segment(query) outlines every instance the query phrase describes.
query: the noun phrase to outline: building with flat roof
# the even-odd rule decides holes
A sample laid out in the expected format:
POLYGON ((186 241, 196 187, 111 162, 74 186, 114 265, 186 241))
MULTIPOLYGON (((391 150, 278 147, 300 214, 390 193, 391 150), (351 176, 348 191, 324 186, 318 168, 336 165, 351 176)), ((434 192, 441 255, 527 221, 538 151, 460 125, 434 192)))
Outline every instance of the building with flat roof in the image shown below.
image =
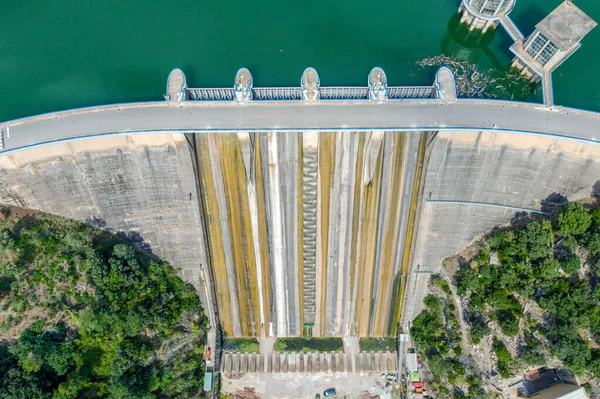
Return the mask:
POLYGON ((538 392, 530 396, 525 396, 526 398, 545 399, 590 399, 583 387, 579 386, 562 383, 560 383, 544 390, 538 392))
POLYGON ((503 16, 508 14, 514 6, 516 0, 463 0, 459 10, 462 14, 461 23, 467 23, 471 29, 480 29, 484 32, 491 27, 495 28, 498 24, 503 16))
POLYGON ((520 384, 519 393, 519 397, 525 398, 546 399, 589 399, 589 398, 583 387, 577 385, 565 383, 558 374, 556 369, 548 369, 540 372, 536 371, 530 374, 528 378, 524 380, 520 384))
POLYGON ((540 22, 536 26, 536 30, 523 42, 517 42, 511 46, 511 50, 515 55, 511 66, 519 68, 525 76, 530 77, 534 81, 539 81, 545 73, 551 72, 572 54, 581 46, 580 41, 598 24, 571 2, 567 0, 559 6, 540 22))

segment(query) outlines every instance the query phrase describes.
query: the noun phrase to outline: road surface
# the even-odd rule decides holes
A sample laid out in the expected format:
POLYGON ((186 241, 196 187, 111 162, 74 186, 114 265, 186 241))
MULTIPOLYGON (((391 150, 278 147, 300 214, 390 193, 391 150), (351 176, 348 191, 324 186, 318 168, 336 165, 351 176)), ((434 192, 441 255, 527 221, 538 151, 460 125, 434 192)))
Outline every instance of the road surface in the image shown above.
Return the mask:
POLYGON ((561 107, 546 107, 536 104, 489 100, 459 100, 447 103, 438 99, 393 101, 377 104, 364 101, 324 101, 310 105, 299 102, 258 102, 242 105, 226 102, 185 102, 175 105, 169 105, 165 102, 135 103, 95 107, 47 114, 1 123, 0 128, 4 144, 4 151, 61 140, 116 133, 180 131, 191 132, 236 131, 341 130, 480 130, 487 129, 555 135, 595 141, 600 140, 600 113, 584 111, 561 107))

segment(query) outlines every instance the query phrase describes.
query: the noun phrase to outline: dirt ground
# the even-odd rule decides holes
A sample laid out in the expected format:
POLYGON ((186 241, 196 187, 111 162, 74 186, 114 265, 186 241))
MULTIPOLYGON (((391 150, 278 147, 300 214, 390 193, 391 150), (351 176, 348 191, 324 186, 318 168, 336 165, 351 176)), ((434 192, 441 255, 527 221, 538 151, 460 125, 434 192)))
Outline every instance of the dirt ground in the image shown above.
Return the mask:
POLYGON ((294 399, 307 398, 314 399, 317 393, 322 395, 324 390, 334 387, 337 391, 336 398, 344 398, 369 399, 373 398, 392 399, 391 388, 385 389, 383 381, 378 374, 353 373, 315 374, 288 373, 260 374, 253 374, 249 373, 238 379, 222 377, 221 392, 231 394, 235 397, 245 397, 250 391, 255 395, 251 398, 262 399, 274 398, 283 399, 294 399))

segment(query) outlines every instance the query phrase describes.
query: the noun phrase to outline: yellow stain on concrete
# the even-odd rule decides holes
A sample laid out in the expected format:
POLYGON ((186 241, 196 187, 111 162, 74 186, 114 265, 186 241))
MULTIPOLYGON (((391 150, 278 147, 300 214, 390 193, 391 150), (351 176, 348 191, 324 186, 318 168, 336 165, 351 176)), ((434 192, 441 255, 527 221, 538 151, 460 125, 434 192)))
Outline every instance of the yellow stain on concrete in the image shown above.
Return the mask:
POLYGON ((392 321, 391 319, 389 330, 389 335, 393 336, 397 335, 403 306, 408 270, 414 244, 413 239, 415 233, 415 221, 418 204, 421 199, 419 194, 422 183, 422 178, 424 178, 423 167, 425 159, 427 141, 430 135, 426 132, 422 132, 420 136, 419 148, 418 153, 416 171, 415 173, 407 226, 401 269, 401 277, 397 288, 396 289, 392 321))
MULTIPOLYGON (((361 336, 369 336, 370 332, 370 321, 373 290, 374 286, 377 239, 377 229, 379 213, 380 196, 382 172, 382 150, 380 150, 377 159, 372 182, 363 188, 363 219, 361 233, 358 279, 358 288, 355 319, 358 327, 357 335, 361 336)), ((384 148, 383 143, 381 148, 384 148)))
POLYGON ((230 301, 230 294, 228 286, 228 278, 225 264, 225 260, 216 193, 213 178, 212 168, 209 153, 209 144, 210 136, 204 135, 195 135, 199 174, 200 187, 206 222, 206 228, 208 239, 212 270, 215 287, 214 287, 219 313, 219 320, 222 328, 226 335, 233 336, 233 328, 231 316, 230 301))
POLYGON ((387 335, 387 323, 390 316, 390 301, 389 299, 392 294, 393 274, 393 268, 395 261, 395 244, 398 239, 399 229, 398 219, 402 203, 402 198, 403 160, 405 148, 404 133, 387 133, 386 139, 392 141, 392 162, 393 166, 391 171, 389 197, 386 208, 379 216, 385 218, 384 224, 383 236, 378 239, 383 240, 381 262, 379 266, 379 276, 377 297, 375 308, 374 322, 372 336, 383 336, 387 335))
POLYGON ((227 206, 230 233, 232 240, 232 253, 235 272, 235 276, 227 276, 234 279, 237 292, 242 335, 249 336, 257 334, 255 328, 261 328, 254 323, 259 320, 258 309, 257 279, 249 208, 245 167, 243 160, 239 141, 237 135, 220 133, 212 135, 216 143, 220 156, 221 168, 227 206))
POLYGON ((320 264, 321 273, 320 278, 317 275, 317 290, 320 296, 316 299, 320 301, 320 314, 316 316, 320 318, 319 331, 314 334, 322 337, 324 331, 325 321, 325 303, 327 292, 327 276, 328 242, 330 199, 330 195, 332 187, 335 162, 336 139, 335 132, 321 132, 319 135, 318 159, 319 181, 318 190, 320 190, 320 198, 319 202, 321 219, 318 228, 318 232, 320 232, 320 260, 317 256, 317 263, 320 264))
POLYGON ((365 144, 366 136, 366 132, 359 132, 358 146, 356 167, 354 181, 354 203, 353 205, 351 242, 350 263, 350 291, 353 305, 356 306, 356 302, 357 298, 355 294, 357 287, 357 281, 359 274, 359 263, 358 259, 362 248, 362 236, 359 235, 362 224, 361 213, 362 200, 361 195, 363 192, 362 182, 364 170, 365 144))
POLYGON ((263 177, 260 145, 258 145, 259 139, 258 132, 255 141, 256 139, 255 152, 256 190, 258 210, 259 241, 261 250, 260 252, 261 256, 262 283, 264 310, 264 334, 268 333, 267 326, 272 320, 271 283, 270 262, 268 249, 269 247, 266 210, 266 201, 264 193, 264 182, 263 177))

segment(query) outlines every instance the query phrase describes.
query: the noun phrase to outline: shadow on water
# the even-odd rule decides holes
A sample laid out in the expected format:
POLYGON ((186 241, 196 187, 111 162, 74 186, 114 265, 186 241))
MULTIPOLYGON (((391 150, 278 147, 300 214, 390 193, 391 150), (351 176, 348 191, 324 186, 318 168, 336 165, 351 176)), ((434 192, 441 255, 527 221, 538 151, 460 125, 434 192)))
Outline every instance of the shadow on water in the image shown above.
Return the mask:
POLYGON ((470 30, 467 24, 460 23, 460 14, 456 12, 447 24, 447 33, 441 43, 441 55, 420 61, 420 66, 448 66, 454 71, 460 96, 470 98, 476 97, 493 98, 522 101, 530 98, 535 92, 539 84, 532 84, 509 65, 503 65, 489 46, 499 33, 504 46, 508 49, 512 43, 508 34, 496 30, 504 28, 489 29, 484 33, 480 30, 470 30), (482 65, 491 65, 491 68, 487 68, 482 65))
POLYGON ((548 12, 543 9, 538 5, 534 3, 529 6, 525 11, 517 16, 513 17, 511 13, 511 17, 516 24, 521 30, 524 35, 527 36, 534 30, 536 24, 538 23, 547 16, 548 12))
POLYGON ((490 49, 489 46, 496 34, 496 29, 489 29, 484 33, 480 30, 470 30, 467 24, 460 23, 461 14, 457 13, 449 20, 447 27, 447 33, 442 42, 441 53, 450 56, 454 56, 461 61, 467 61, 471 63, 476 63, 480 61, 482 54, 486 57, 495 68, 503 68, 500 62, 490 49))

